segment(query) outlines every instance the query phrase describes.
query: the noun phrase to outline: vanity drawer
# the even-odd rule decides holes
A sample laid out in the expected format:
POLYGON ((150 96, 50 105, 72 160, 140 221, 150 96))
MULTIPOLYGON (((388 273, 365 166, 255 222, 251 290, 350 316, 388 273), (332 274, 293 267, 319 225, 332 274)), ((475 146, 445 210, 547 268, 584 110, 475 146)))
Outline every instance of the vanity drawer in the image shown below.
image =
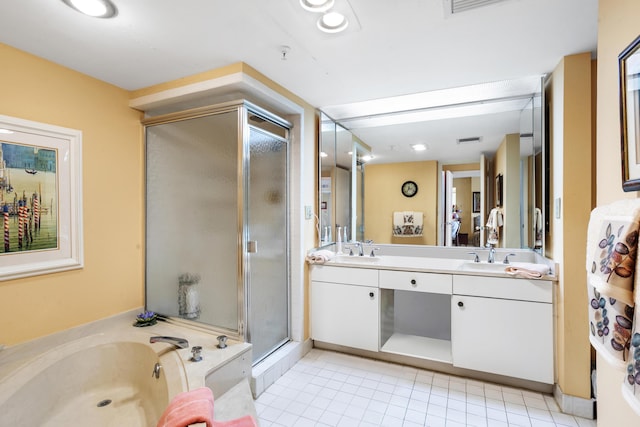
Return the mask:
POLYGON ((536 302, 549 303, 553 302, 553 289, 551 281, 541 280, 531 280, 515 278, 505 278, 482 276, 468 276, 454 275, 453 280, 453 286, 454 294, 459 295, 475 296, 536 302))
POLYGON ((379 273, 380 288, 401 290, 442 294, 452 294, 452 276, 448 274, 425 273, 419 272, 397 271, 381 270, 379 273))
POLYGON ((374 269, 358 268, 338 267, 322 265, 313 265, 311 273, 311 279, 314 281, 337 283, 363 286, 378 287, 378 270, 374 269))

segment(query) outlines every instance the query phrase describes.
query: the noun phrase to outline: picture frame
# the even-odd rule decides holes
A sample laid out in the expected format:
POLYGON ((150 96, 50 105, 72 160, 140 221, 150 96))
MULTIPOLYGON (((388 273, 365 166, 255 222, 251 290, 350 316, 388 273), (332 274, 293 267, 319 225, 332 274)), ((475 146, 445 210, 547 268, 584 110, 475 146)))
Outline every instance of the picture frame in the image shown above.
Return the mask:
POLYGON ((480 192, 472 192, 472 213, 479 213, 480 211, 480 192))
POLYGON ((0 116, 0 218, 3 224, 3 241, 0 245, 0 281, 83 268, 82 163, 82 131, 1 115, 0 116))
POLYGON ((327 203, 326 201, 322 201, 321 204, 321 208, 322 210, 326 210, 327 208, 327 203))
POLYGON ((640 35, 634 41, 621 52, 618 58, 619 72, 619 88, 621 135, 622 179, 623 191, 627 192, 640 190, 640 35))
POLYGON ((502 207, 503 201, 503 174, 498 174, 496 177, 496 207, 502 207))

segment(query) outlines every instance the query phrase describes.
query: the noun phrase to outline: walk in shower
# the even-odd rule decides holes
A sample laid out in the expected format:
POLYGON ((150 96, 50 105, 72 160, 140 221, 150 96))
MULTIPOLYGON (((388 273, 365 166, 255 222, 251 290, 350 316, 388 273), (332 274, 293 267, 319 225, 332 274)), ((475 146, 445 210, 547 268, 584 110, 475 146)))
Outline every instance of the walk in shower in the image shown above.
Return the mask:
POLYGON ((288 220, 288 161, 290 123, 246 101, 241 101, 145 119, 146 145, 146 308, 173 319, 182 319, 252 343, 254 364, 258 362, 290 339, 288 220))

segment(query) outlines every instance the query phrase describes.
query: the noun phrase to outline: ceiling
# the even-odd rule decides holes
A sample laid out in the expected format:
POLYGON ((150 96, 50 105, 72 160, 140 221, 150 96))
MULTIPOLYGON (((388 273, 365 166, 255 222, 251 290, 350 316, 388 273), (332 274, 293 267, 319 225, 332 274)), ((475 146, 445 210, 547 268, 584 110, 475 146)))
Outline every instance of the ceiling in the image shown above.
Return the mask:
POLYGON ((353 117, 378 117, 396 111, 434 111, 441 105, 470 104, 469 94, 486 93, 486 99, 503 98, 491 91, 512 89, 506 97, 514 103, 532 90, 529 83, 552 71, 563 56, 589 51, 596 57, 598 0, 492 0, 489 5, 454 14, 444 12, 451 0, 336 0, 335 8, 343 10, 351 22, 345 32, 338 34, 321 33, 314 24, 318 16, 301 8, 298 0, 114 0, 119 14, 113 19, 89 18, 66 6, 62 0, 0 0, 0 41, 130 91, 243 61, 342 123, 373 148, 374 161, 394 161, 428 159, 446 155, 448 161, 463 161, 472 149, 455 143, 456 138, 482 136, 482 143, 472 150, 489 151, 498 135, 519 132, 518 105, 507 111, 436 120, 393 114, 394 120, 406 123, 380 126, 353 117), (413 153, 408 146, 421 142, 430 148, 422 153, 413 153), (523 87, 519 95, 514 87, 523 87), (471 86, 472 91, 458 89, 471 86))

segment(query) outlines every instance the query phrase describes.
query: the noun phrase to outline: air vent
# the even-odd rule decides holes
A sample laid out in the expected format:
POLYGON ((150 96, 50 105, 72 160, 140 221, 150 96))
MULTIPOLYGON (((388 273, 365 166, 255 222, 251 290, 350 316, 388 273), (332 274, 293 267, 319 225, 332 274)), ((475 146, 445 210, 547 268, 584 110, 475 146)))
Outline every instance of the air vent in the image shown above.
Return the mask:
POLYGON ((506 0, 443 0, 445 8, 445 16, 447 15, 459 13, 501 2, 506 0))
POLYGON ((470 137, 468 138, 463 138, 457 139, 456 143, 460 145, 461 144, 469 144, 478 143, 482 140, 481 139, 480 137, 470 137))

